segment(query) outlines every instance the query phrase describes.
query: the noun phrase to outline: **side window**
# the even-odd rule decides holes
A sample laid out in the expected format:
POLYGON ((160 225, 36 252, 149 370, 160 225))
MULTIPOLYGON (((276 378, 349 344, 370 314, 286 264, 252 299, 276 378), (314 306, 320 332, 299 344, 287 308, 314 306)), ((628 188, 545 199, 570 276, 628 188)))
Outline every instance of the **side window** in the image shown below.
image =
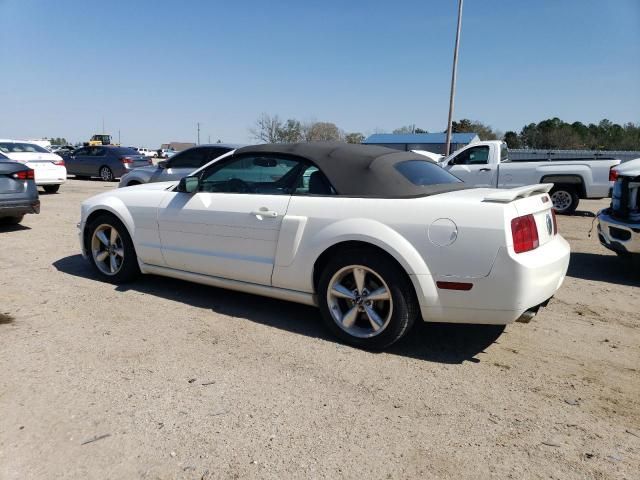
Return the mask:
POLYGON ((213 147, 207 149, 207 153, 202 159, 200 165, 197 167, 202 167, 211 161, 226 153, 232 149, 226 148, 213 147))
POLYGON ((205 192, 226 193, 246 193, 288 195, 292 193, 292 185, 299 176, 300 172, 306 165, 299 161, 287 158, 280 158, 273 156, 259 156, 251 155, 232 160, 221 165, 213 165, 201 176, 200 190, 205 192))
POLYGON ((206 157, 206 149, 202 148, 193 148, 177 154, 168 160, 168 168, 186 168, 195 170, 203 164, 202 162, 206 157))
POLYGON ((316 166, 311 165, 307 167, 297 181, 297 185, 294 193, 298 195, 336 195, 335 191, 326 177, 316 166))
POLYGON ((466 150, 458 155, 455 160, 455 165, 468 165, 487 164, 489 155, 489 146, 479 146, 477 147, 473 147, 466 150))
POLYGON ((72 155, 79 156, 85 156, 87 153, 87 149, 85 148, 81 148, 72 153, 74 154, 72 155))
POLYGON ((92 155, 94 156, 101 157, 105 156, 106 154, 106 150, 103 148, 98 147, 98 148, 95 149, 92 155))

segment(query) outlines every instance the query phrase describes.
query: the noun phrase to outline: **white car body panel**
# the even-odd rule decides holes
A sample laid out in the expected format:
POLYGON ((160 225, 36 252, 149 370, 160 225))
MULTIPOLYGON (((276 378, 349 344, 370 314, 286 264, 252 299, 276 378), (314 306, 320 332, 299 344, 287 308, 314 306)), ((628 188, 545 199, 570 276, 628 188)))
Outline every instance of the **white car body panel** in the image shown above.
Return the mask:
POLYGON ((177 182, 163 182, 123 188, 101 194, 83 202, 79 227, 81 244, 86 256, 83 238, 84 225, 91 214, 105 210, 119 216, 132 236, 142 273, 152 273, 309 304, 315 304, 314 264, 324 251, 342 242, 357 241, 377 246, 395 258, 408 274, 414 286, 424 321, 505 324, 516 320, 527 310, 548 300, 562 284, 568 266, 569 246, 560 235, 546 233, 551 217, 548 187, 539 185, 503 192, 492 189, 469 189, 423 197, 399 199, 221 193, 180 193, 172 191, 177 182), (519 255, 514 252, 510 224, 513 217, 534 214, 540 238, 540 247, 519 255), (437 288, 437 281, 474 283, 472 290, 464 292, 437 288), (261 215, 261 209, 275 212, 275 216, 261 215))
POLYGON ((22 163, 34 170, 35 177, 35 181, 38 186, 48 185, 63 184, 66 180, 67 171, 63 165, 56 165, 52 162, 61 162, 62 158, 58 155, 53 153, 27 152, 9 152, 3 154, 12 160, 22 163))
POLYGON ((441 166, 468 184, 476 187, 511 188, 534 184, 541 182, 552 182, 545 177, 556 178, 552 181, 561 183, 562 178, 571 177, 579 177, 584 191, 584 198, 606 198, 613 183, 609 181, 609 170, 613 167, 620 164, 620 160, 560 160, 548 161, 544 160, 536 161, 501 161, 501 141, 482 141, 467 145, 439 161, 441 166), (489 146, 489 154, 487 163, 481 164, 451 164, 460 155, 467 150, 484 146, 489 146))

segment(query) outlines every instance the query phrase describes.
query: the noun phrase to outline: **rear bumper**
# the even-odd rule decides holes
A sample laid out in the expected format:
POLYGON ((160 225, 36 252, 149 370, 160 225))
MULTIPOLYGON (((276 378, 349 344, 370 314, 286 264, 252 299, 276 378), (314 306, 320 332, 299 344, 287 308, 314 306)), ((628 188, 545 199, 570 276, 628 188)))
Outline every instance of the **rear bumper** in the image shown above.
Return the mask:
POLYGON ((606 248, 617 253, 624 254, 635 253, 640 255, 640 224, 627 222, 613 217, 605 210, 599 212, 597 217, 598 221, 598 237, 601 244, 606 248))
POLYGON ((35 177, 35 181, 36 185, 40 186, 47 185, 57 185, 65 183, 67 174, 67 169, 63 166, 54 166, 56 167, 46 169, 42 168, 34 169, 35 177))
POLYGON ((20 216, 26 214, 36 214, 40 213, 40 203, 39 199, 35 199, 31 200, 20 200, 4 201, 0 200, 0 217, 7 217, 20 216))
POLYGON ((516 254, 504 247, 500 249, 488 276, 479 278, 418 276, 425 277, 417 282, 422 284, 423 292, 420 299, 422 316, 425 321, 459 323, 494 324, 508 324, 518 319, 527 311, 545 304, 555 293, 563 282, 569 265, 570 249, 569 245, 563 237, 556 235, 551 241, 533 251, 516 254), (472 288, 467 291, 435 289, 435 297, 425 292, 434 292, 434 280, 443 281, 473 283, 472 288))

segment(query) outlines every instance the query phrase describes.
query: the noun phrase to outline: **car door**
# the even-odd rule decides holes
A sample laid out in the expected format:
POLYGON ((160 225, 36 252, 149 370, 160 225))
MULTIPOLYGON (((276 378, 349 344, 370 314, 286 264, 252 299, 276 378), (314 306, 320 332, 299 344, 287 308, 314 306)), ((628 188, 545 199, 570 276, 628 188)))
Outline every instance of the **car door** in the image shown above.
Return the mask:
POLYGON ((485 144, 480 146, 470 147, 464 150, 448 161, 449 162, 445 167, 448 171, 465 182, 476 187, 495 187, 495 177, 497 170, 497 166, 489 164, 490 147, 485 144))
POLYGON ((198 192, 192 194, 173 192, 166 197, 159 209, 158 222, 163 255, 168 266, 176 269, 251 283, 270 285, 282 220, 286 213, 292 190, 293 183, 304 167, 304 160, 270 155, 247 154, 242 156, 233 156, 209 167, 201 173, 198 192))
POLYGON ((88 151, 90 147, 86 147, 75 150, 65 161, 65 165, 69 174, 78 175, 89 175, 87 166, 88 156, 88 151))

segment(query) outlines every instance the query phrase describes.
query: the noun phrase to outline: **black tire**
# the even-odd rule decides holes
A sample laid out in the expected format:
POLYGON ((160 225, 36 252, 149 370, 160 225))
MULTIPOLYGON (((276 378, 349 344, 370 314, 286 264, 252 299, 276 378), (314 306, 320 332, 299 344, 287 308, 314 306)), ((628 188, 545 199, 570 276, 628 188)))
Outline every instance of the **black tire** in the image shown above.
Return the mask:
POLYGON ((60 185, 58 184, 56 185, 44 185, 43 187, 46 193, 53 194, 58 192, 60 187, 60 185))
POLYGON ((568 215, 573 214, 577 209, 579 202, 579 196, 575 187, 568 185, 555 185, 550 192, 550 196, 554 205, 555 213, 568 215))
POLYGON ((92 265, 98 274, 103 278, 111 283, 118 284, 126 283, 134 280, 140 275, 140 271, 134 246, 128 231, 125 226, 118 218, 111 214, 106 213, 96 217, 89 222, 85 228, 85 245, 92 265), (124 252, 119 268, 115 273, 111 274, 105 273, 104 268, 99 267, 92 248, 93 237, 96 230, 105 225, 115 228, 121 240, 121 247, 124 252))
MULTIPOLYGON (((410 330, 419 314, 419 307, 413 286, 405 272, 391 259, 372 249, 345 249, 335 254, 321 273, 317 293, 319 305, 324 322, 330 331, 343 342, 361 348, 373 350, 383 349, 398 341, 410 330), (346 329, 338 325, 338 320, 334 319, 329 301, 329 289, 336 276, 347 270, 352 266, 358 268, 362 266, 374 273, 373 280, 376 276, 385 283, 390 293, 391 303, 388 309, 390 316, 379 332, 372 332, 371 336, 360 336, 349 333, 346 329)), ((363 331, 373 322, 365 311, 358 310, 357 319, 351 328, 361 328, 357 325, 363 325, 363 331)), ((339 302, 344 302, 344 309, 353 308, 354 300, 344 300, 340 299, 339 302)), ((334 303, 333 311, 340 315, 334 303)), ((358 295, 360 303, 364 298, 358 295)))
POLYGON ((0 218, 0 224, 5 225, 17 225, 23 221, 24 215, 19 215, 21 216, 4 217, 0 218))
POLYGON ((102 166, 99 170, 98 174, 101 179, 106 182, 110 182, 115 181, 115 177, 112 170, 107 166, 102 166))

